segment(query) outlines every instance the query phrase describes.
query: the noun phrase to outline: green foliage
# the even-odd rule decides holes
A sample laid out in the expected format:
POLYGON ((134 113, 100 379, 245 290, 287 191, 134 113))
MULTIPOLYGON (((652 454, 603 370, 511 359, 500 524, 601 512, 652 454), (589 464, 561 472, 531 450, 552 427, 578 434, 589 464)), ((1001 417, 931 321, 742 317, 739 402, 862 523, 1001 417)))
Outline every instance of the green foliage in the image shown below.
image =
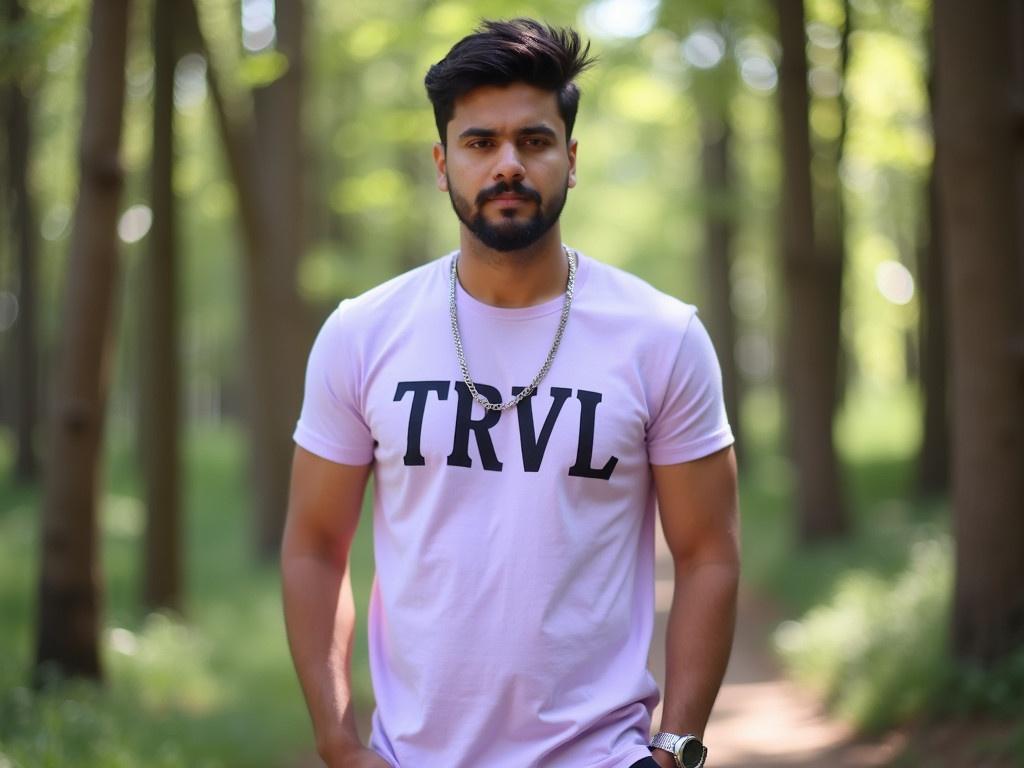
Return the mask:
MULTIPOLYGON (((1019 718, 1024 709, 1024 645, 1018 650, 990 667, 985 667, 975 664, 960 664, 952 670, 946 686, 934 703, 933 710, 939 715, 966 715, 984 712, 1007 718, 1019 718)), ((1016 736, 1020 743, 1017 751, 1024 757, 1024 723, 1016 736)))
MULTIPOLYGON (((743 375, 756 384, 769 383, 778 310, 776 255, 778 184, 777 94, 771 82, 754 87, 740 75, 752 56, 772 72, 778 60, 772 4, 719 0, 659 4, 654 26, 631 37, 593 19, 608 2, 533 0, 514 9, 559 24, 573 24, 590 39, 600 64, 582 78, 583 97, 576 132, 580 145, 577 187, 571 191, 564 218, 565 239, 598 259, 626 267, 665 290, 701 306, 705 301, 703 278, 704 216, 710 207, 732 212, 737 226, 733 302, 738 315, 743 375), (720 200, 709 200, 701 183, 701 124, 711 114, 731 121, 736 188, 720 200), (682 53, 687 37, 700 30, 720 35, 727 46, 719 65, 702 70, 682 53), (765 362, 749 364, 750 348, 761 349, 765 362)), ((430 155, 436 132, 421 80, 427 68, 483 17, 507 17, 508 5, 494 0, 354 0, 308 3, 304 94, 307 246, 300 256, 299 288, 318 314, 398 272, 455 248, 459 231, 446 195, 436 189, 430 155)), ((917 298, 899 306, 884 298, 876 285, 879 266, 896 260, 913 268, 924 173, 930 158, 922 31, 927 8, 921 0, 892 3, 858 2, 849 76, 850 127, 842 178, 848 210, 848 265, 843 323, 851 377, 890 386, 906 379, 908 337, 917 322, 917 298)), ((186 398, 194 412, 222 399, 230 407, 240 398, 244 289, 234 196, 225 170, 200 59, 192 53, 178 67, 175 87, 176 187, 179 197, 186 398)), ((40 79, 35 96, 31 179, 43 234, 40 256, 40 336, 44 348, 54 342, 75 191, 87 4, 76 0, 27 0, 26 29, 4 28, 3 35, 47 33, 47 42, 22 45, 40 79)), ((247 89, 277 78, 289 63, 271 47, 255 54, 244 49, 239 4, 233 0, 199 0, 201 22, 230 107, 248 116, 247 89)), ((129 53, 124 158, 127 175, 123 207, 147 203, 152 69, 146 7, 137 14, 129 53)), ((116 412, 130 413, 136 391, 138 262, 148 246, 145 239, 122 249, 125 267, 118 363, 111 403, 116 412)), ((838 0, 814 0, 809 20, 836 25, 838 0)), ((835 56, 815 44, 810 51, 835 56)))
MULTIPOLYGON (((0 658, 0 765, 22 768, 217 767, 284 765, 312 748, 312 735, 285 641, 277 569, 253 565, 249 558, 249 526, 242 461, 244 442, 235 431, 205 429, 189 436, 187 456, 187 618, 143 614, 137 606, 143 508, 136 495, 137 477, 129 442, 121 440, 109 453, 109 490, 101 510, 108 605, 101 652, 108 683, 101 687, 86 683, 55 683, 39 694, 27 687, 31 660, 34 583, 38 544, 36 492, 0 486, 0 658)), ((358 533, 352 563, 357 605, 365 605, 373 571, 366 526, 358 533)), ((356 644, 361 654, 353 670, 362 713, 371 707, 369 675, 365 660, 365 632, 361 622, 356 644)), ((0 464, 0 476, 6 476, 8 464, 0 464)))
POLYGON ((287 56, 275 51, 268 51, 248 56, 243 58, 238 67, 237 76, 241 84, 251 88, 268 86, 276 80, 285 75, 289 67, 289 62, 287 56))
POLYGON ((794 677, 820 690, 841 716, 868 731, 902 722, 928 708, 945 680, 948 659, 945 641, 952 576, 951 545, 945 536, 915 543, 907 568, 893 579, 863 570, 852 570, 842 578, 829 601, 812 609, 801 620, 784 623, 775 634, 776 646, 794 677))
POLYGON ((6 5, 4 11, 5 17, 0 25, 0 86, 12 81, 33 84, 42 77, 46 58, 67 41, 75 25, 83 19, 83 6, 70 0, 52 0, 48 2, 23 1, 19 4, 27 11, 23 17, 12 23, 6 16, 6 5))
MULTIPOLYGON (((873 570, 852 568, 846 571, 825 601, 810 609, 800 620, 784 622, 775 633, 775 646, 791 675, 824 695, 834 712, 864 731, 879 731, 926 715, 961 719, 983 716, 1014 721, 1024 709, 1024 646, 989 668, 954 661, 948 643, 953 572, 952 543, 945 533, 931 533, 913 544, 906 569, 890 576, 873 570)), ((998 751, 1024 755, 1024 726, 1010 737, 1021 742, 1015 747, 1001 743, 998 751)))

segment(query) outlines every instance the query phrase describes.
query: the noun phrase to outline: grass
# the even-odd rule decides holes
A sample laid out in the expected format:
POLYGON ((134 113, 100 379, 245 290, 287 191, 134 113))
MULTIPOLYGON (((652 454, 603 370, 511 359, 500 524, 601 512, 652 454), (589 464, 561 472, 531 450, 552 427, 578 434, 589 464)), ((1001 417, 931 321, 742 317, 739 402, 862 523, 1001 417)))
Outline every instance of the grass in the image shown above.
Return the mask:
MULTIPOLYGON (((108 681, 103 687, 85 683, 62 684, 38 694, 26 686, 32 657, 32 603, 38 564, 38 491, 12 487, 7 480, 0 481, 0 684, 0 766, 102 768, 133 766, 226 768, 286 766, 312 746, 311 729, 289 657, 280 605, 277 565, 259 565, 251 559, 242 451, 245 443, 232 429, 195 431, 189 435, 186 452, 186 620, 142 612, 139 606, 141 539, 144 513, 129 444, 116 443, 107 457, 108 481, 101 509, 103 574, 106 592, 102 657, 108 681)), ((353 549, 353 584, 358 605, 364 605, 372 577, 370 527, 362 525, 353 549)), ((354 681, 364 708, 370 705, 370 686, 365 654, 365 627, 359 626, 354 681)), ((0 440, 0 460, 10 454, 0 440)), ((7 478, 6 466, 0 464, 0 476, 7 478)))

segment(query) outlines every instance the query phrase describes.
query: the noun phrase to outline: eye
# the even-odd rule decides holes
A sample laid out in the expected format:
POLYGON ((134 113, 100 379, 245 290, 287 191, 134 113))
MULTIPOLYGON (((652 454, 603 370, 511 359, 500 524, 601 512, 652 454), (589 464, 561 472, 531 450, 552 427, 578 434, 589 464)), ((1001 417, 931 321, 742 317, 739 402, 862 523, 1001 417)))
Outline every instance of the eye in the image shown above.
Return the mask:
POLYGON ((483 149, 492 147, 494 142, 490 139, 484 138, 477 138, 479 139, 474 139, 467 143, 467 147, 474 149, 483 149))
POLYGON ((546 148, 550 143, 547 137, 539 136, 529 136, 524 139, 523 143, 527 146, 533 148, 546 148))

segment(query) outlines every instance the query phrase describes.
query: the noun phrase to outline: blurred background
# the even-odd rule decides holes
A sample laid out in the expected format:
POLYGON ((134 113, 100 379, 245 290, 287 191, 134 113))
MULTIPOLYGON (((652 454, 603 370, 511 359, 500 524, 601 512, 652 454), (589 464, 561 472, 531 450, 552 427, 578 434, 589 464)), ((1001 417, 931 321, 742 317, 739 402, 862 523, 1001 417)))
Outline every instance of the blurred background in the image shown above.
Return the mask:
MULTIPOLYGON (((1024 0, 699 0, 537 0, 510 5, 496 0, 0 0, 0 766, 313 766, 312 734, 285 643, 276 561, 306 355, 318 325, 339 301, 456 247, 458 230, 446 195, 436 190, 430 154, 436 131, 422 84, 424 71, 482 19, 527 15, 581 30, 601 61, 581 81, 579 180, 563 215, 568 243, 699 307, 719 352, 740 461, 745 596, 734 663, 812 702, 815 722, 838 727, 828 746, 886 746, 870 759, 740 753, 735 765, 1024 765, 1024 197, 1024 0)), ((361 623, 373 573, 372 532, 364 523, 352 551, 352 577, 361 623)), ((373 709, 362 622, 352 663, 362 718, 373 709)), ((721 750, 732 735, 759 733, 753 710, 716 731, 721 750)), ((799 751, 804 733, 783 720, 769 737, 799 751)))

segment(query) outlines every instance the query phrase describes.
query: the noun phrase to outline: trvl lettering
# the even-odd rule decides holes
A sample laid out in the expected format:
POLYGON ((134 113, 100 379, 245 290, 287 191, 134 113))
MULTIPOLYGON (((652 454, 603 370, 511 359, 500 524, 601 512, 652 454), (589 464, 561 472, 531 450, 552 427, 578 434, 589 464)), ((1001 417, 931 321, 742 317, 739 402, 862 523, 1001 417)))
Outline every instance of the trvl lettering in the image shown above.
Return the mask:
MULTIPOLYGON (((464 381, 455 382, 455 388, 458 395, 458 404, 452 453, 447 457, 447 464, 451 466, 472 467, 472 461, 468 453, 470 432, 474 435, 484 469, 491 471, 501 471, 503 465, 497 458, 489 433, 490 429, 500 420, 501 412, 486 410, 480 420, 471 419, 473 397, 464 381)), ((477 391, 492 403, 502 403, 500 393, 495 387, 477 384, 477 391)))
POLYGON ((404 462, 405 466, 421 466, 426 464, 420 449, 420 440, 426 401, 429 392, 434 391, 440 400, 446 400, 448 395, 449 381, 418 381, 416 382, 399 382, 394 397, 395 402, 401 401, 407 392, 413 392, 413 401, 409 416, 407 446, 404 462))
POLYGON ((582 407, 578 445, 577 461, 569 471, 570 476, 594 478, 608 480, 611 475, 618 461, 617 457, 611 456, 601 469, 592 468, 595 420, 597 407, 602 399, 601 393, 578 390, 577 395, 582 407))
MULTIPOLYGON (((453 433, 453 446, 446 462, 448 466, 471 467, 473 462, 469 452, 470 437, 474 438, 483 469, 490 471, 502 471, 504 464, 497 456, 490 432, 502 416, 499 411, 487 411, 478 419, 472 419, 473 399, 465 382, 453 382, 457 400, 453 433)), ((534 392, 516 406, 523 468, 527 472, 539 472, 555 425, 565 404, 574 393, 570 388, 552 387, 550 393, 553 401, 537 432, 533 409, 534 392)), ((609 480, 619 459, 611 455, 600 468, 593 466, 594 440, 598 406, 603 398, 601 393, 578 389, 575 396, 580 403, 576 462, 567 470, 569 476, 609 480)), ((431 380, 399 382, 394 395, 394 402, 401 402, 412 392, 404 465, 409 466, 424 466, 426 461, 420 449, 424 415, 431 392, 441 401, 447 400, 452 382, 431 380)), ((502 402, 501 393, 493 386, 475 383, 478 392, 494 404, 502 402)), ((513 387, 512 396, 519 394, 523 387, 513 387)))
MULTIPOLYGON (((563 405, 572 393, 571 389, 552 387, 550 391, 554 401, 545 419, 539 436, 535 436, 532 401, 536 391, 527 396, 517 407, 517 412, 519 423, 520 439, 524 470, 528 472, 536 472, 540 469, 545 451, 556 421, 563 405)), ((512 391, 513 397, 518 395, 524 388, 515 386, 512 391)))

